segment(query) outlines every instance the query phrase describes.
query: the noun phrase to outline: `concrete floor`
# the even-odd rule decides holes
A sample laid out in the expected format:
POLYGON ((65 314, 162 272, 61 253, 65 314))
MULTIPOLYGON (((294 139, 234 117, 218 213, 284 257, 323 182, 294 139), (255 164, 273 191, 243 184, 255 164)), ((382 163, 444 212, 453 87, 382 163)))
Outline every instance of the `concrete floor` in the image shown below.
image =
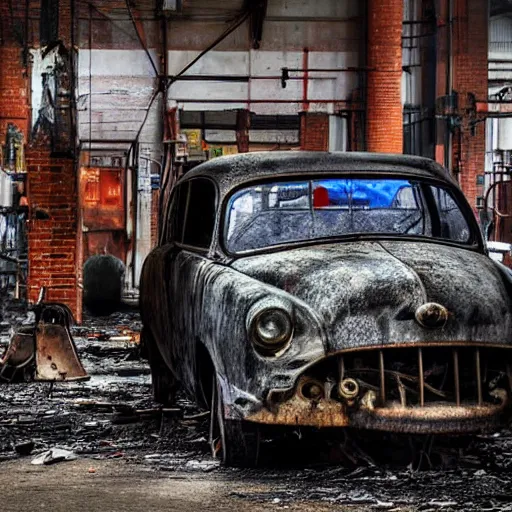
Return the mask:
MULTIPOLYGON (((0 463, 0 477, 3 489, 1 510, 8 512, 26 512, 40 510, 49 510, 53 512, 96 511, 122 512, 179 511, 193 512, 198 511, 238 511, 259 512, 277 510, 326 512, 346 510, 337 506, 309 501, 290 504, 254 502, 238 497, 256 492, 271 491, 271 487, 239 480, 234 481, 225 476, 205 475, 192 475, 185 473, 160 473, 120 461, 111 461, 84 459, 47 466, 32 466, 29 459, 0 463), (88 471, 94 467, 94 474, 88 471)), ((352 507, 351 511, 364 510, 352 507)))
POLYGON ((495 435, 477 436, 466 450, 459 450, 452 439, 423 441, 414 459, 410 450, 411 439, 372 438, 369 433, 348 433, 340 438, 325 431, 308 433, 304 429, 285 438, 273 436, 262 445, 263 467, 251 470, 223 468, 211 457, 208 445, 208 418, 183 397, 177 401, 182 415, 155 414, 147 363, 139 359, 137 344, 109 339, 127 328, 137 331, 141 325, 135 312, 87 322, 74 330, 79 353, 91 379, 80 383, 21 383, 0 385, 0 476, 2 484, 0 511, 27 512, 46 510, 54 512, 123 511, 256 511, 281 510, 322 512, 391 510, 398 511, 512 511, 512 431, 505 430, 495 435), (78 460, 46 466, 31 466, 32 457, 53 447, 67 448, 78 456, 78 460), (15 448, 30 440, 34 447, 30 456, 20 457, 15 448))

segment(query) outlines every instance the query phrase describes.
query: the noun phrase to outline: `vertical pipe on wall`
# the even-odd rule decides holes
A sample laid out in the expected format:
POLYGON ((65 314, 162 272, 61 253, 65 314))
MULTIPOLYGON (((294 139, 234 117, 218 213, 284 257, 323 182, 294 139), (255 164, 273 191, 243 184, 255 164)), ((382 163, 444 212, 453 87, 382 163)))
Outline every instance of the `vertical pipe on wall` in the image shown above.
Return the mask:
POLYGON ((367 105, 366 138, 368 151, 381 152, 402 153, 403 145, 403 124, 401 91, 402 69, 402 49, 401 45, 403 10, 403 0, 368 0, 368 33, 367 56, 368 73, 367 82, 367 105))
MULTIPOLYGON (((451 97, 453 86, 453 0, 448 0, 448 12, 447 41, 447 51, 446 64, 447 68, 446 73, 446 96, 451 97)), ((445 162, 446 168, 452 171, 453 161, 453 135, 451 127, 450 118, 448 117, 446 121, 447 125, 446 128, 447 142, 445 162)))
POLYGON ((303 78, 303 101, 302 110, 306 113, 309 109, 308 91, 309 79, 309 49, 304 47, 303 54, 303 71, 304 69, 303 78))

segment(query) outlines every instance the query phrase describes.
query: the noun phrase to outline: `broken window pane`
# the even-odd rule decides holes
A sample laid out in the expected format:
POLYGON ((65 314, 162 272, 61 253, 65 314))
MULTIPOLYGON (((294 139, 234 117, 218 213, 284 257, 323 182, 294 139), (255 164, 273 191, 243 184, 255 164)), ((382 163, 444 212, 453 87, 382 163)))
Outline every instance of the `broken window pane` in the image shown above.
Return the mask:
POLYGON ((236 252, 273 246, 285 243, 358 235, 407 236, 432 237, 465 243, 470 241, 470 231, 462 213, 448 191, 434 186, 429 186, 438 200, 435 204, 426 200, 425 189, 429 185, 414 180, 391 178, 344 179, 338 178, 295 182, 291 181, 262 184, 246 188, 234 194, 229 203, 225 230, 226 244, 229 251, 236 252), (439 211, 434 213, 428 209, 438 205, 439 211))

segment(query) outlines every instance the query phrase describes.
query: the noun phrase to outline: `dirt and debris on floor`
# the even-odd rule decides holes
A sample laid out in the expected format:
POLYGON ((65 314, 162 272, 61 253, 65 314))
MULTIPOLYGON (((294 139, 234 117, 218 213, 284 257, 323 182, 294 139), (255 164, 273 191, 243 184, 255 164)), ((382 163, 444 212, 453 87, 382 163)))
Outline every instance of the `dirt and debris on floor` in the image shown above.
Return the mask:
MULTIPOLYGON (((188 483, 176 491, 183 501, 190 498, 189 508, 196 509, 193 482, 197 482, 198 494, 208 484, 209 505, 203 503, 201 510, 223 510, 228 508, 310 510, 451 510, 512 511, 512 430, 454 443, 433 438, 395 440, 351 431, 339 437, 331 432, 299 431, 278 432, 275 440, 266 439, 263 445, 261 468, 248 470, 223 468, 210 456, 208 444, 208 415, 182 397, 174 407, 162 410, 152 399, 148 365, 139 356, 140 319, 135 309, 128 309, 105 317, 87 317, 82 326, 73 327, 73 335, 83 364, 90 376, 86 382, 41 383, 35 382, 0 385, 0 474, 4 480, 19 471, 27 493, 32 479, 39 487, 46 470, 62 480, 96 478, 109 468, 109 484, 114 489, 118 484, 113 474, 119 475, 121 489, 126 475, 144 481, 148 489, 159 485, 161 497, 182 481, 188 483), (37 456, 47 464, 30 465, 37 456)), ((0 345, 8 343, 9 321, 23 322, 26 312, 19 310, 0 326, 0 345)), ((141 491, 141 500, 148 493, 141 491)), ((18 510, 13 504, 8 510, 18 510)))

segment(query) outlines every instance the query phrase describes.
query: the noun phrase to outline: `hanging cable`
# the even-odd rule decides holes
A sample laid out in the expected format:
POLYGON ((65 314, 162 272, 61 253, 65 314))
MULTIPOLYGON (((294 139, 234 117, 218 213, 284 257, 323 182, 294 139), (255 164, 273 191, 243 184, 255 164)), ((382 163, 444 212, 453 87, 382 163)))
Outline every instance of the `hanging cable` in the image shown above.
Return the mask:
POLYGON ((250 15, 250 11, 244 11, 240 17, 229 27, 213 42, 204 50, 199 54, 188 64, 180 71, 174 76, 167 79, 167 84, 170 85, 179 77, 187 71, 198 61, 207 53, 210 51, 221 42, 241 25, 248 19, 250 15))
POLYGON ((144 50, 150 62, 155 74, 155 76, 159 77, 159 72, 157 67, 139 31, 131 9, 130 4, 130 0, 125 0, 126 6, 132 23, 138 39, 140 44, 144 50))
MULTIPOLYGON (((242 15, 213 42, 173 77, 167 79, 166 85, 169 86, 179 77, 192 67, 197 61, 210 51, 241 25, 245 21, 246 21, 250 14, 247 10, 242 15)), ((137 142, 148 119, 150 110, 159 93, 162 92, 162 83, 159 83, 158 87, 154 92, 147 107, 145 116, 134 140, 134 144, 137 142)))

